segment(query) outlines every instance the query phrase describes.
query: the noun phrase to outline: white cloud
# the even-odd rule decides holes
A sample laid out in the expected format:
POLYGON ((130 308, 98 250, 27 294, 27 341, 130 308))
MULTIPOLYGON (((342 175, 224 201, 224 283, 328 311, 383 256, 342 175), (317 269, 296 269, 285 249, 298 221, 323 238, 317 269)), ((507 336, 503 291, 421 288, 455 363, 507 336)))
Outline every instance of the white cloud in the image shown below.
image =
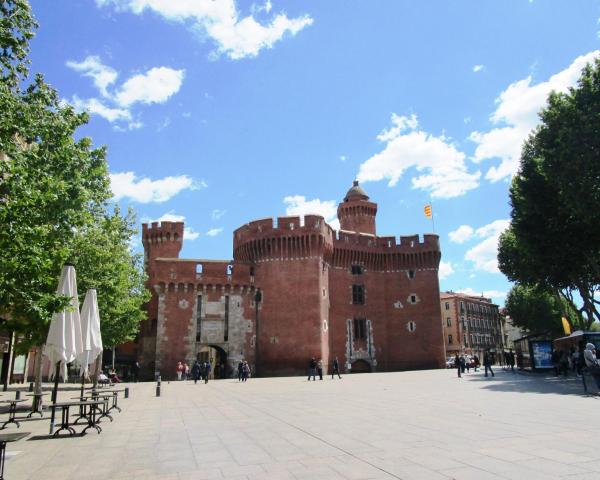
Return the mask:
POLYGON ((503 291, 493 290, 486 290, 477 292, 473 289, 471 287, 459 290, 456 292, 471 296, 480 297, 482 294, 484 298, 502 299, 502 300, 506 297, 507 293, 503 291))
POLYGON ((198 183, 187 175, 170 176, 157 180, 152 180, 148 178, 138 178, 134 172, 123 172, 119 173, 110 174, 111 186, 115 202, 127 197, 132 201, 143 203, 161 203, 168 200, 182 191, 188 189, 193 190, 201 186, 205 186, 204 182, 198 183))
POLYGON ((218 220, 224 216, 227 212, 226 210, 214 209, 211 213, 211 218, 214 220, 218 220))
POLYGON ((124 107, 128 107, 138 102, 146 104, 159 103, 163 103, 167 100, 174 94, 178 92, 182 84, 184 75, 184 70, 176 70, 165 67, 152 68, 144 74, 135 75, 127 80, 116 94, 115 99, 118 104, 124 107))
POLYGON ((485 67, 484 65, 474 65, 472 71, 475 73, 482 71, 485 67))
POLYGON ((443 135, 437 137, 420 130, 416 116, 399 116, 394 113, 391 118, 392 127, 384 131, 376 138, 385 144, 385 148, 361 164, 357 178, 361 182, 389 180, 388 186, 395 186, 406 170, 413 168, 420 174, 412 178, 412 187, 430 192, 432 197, 449 198, 460 196, 479 185, 480 172, 469 173, 465 164, 465 154, 452 145, 449 139, 443 135))
POLYGON ((453 274, 454 270, 451 262, 449 262, 441 261, 439 267, 439 280, 444 279, 453 274))
POLYGON ((345 162, 347 159, 348 158, 344 155, 340 155, 339 157, 340 161, 345 162))
POLYGON ((67 61, 67 66, 76 71, 81 73, 85 76, 91 77, 102 96, 109 97, 110 95, 107 90, 107 87, 115 82, 119 74, 112 68, 103 64, 98 56, 88 56, 81 62, 67 61))
POLYGON ((499 96, 496 100, 496 109, 490 118, 495 127, 486 132, 473 131, 469 138, 477 144, 473 160, 477 163, 491 159, 500 159, 499 165, 492 166, 486 173, 486 179, 495 182, 513 175, 518 169, 522 145, 532 129, 538 125, 539 121, 538 113, 545 106, 547 97, 552 90, 562 92, 575 85, 585 64, 591 61, 600 54, 600 49, 576 58, 567 68, 550 77, 547 81, 532 85, 533 80, 531 74, 526 78, 510 84, 499 96))
POLYGON ((474 230, 471 226, 467 225, 462 225, 457 229, 453 231, 448 234, 450 241, 461 244, 470 239, 474 235, 474 230))
POLYGON ((475 230, 475 236, 483 239, 482 241, 467 251, 464 258, 474 263, 474 269, 492 273, 499 273, 497 258, 497 254, 499 238, 502 233, 510 225, 510 220, 506 219, 497 220, 475 230))
POLYGON ((264 23, 257 21, 254 15, 262 13, 269 14, 273 5, 268 0, 263 7, 255 7, 251 15, 241 16, 234 0, 96 0, 98 7, 113 5, 117 11, 130 11, 138 15, 147 10, 151 11, 170 21, 184 23, 201 36, 210 38, 216 43, 216 50, 212 56, 223 54, 234 60, 256 56, 263 48, 270 48, 286 34, 296 35, 300 31, 313 23, 313 19, 307 15, 291 18, 282 13, 274 15, 264 23))
POLYGON ((212 237, 214 237, 221 233, 223 230, 223 228, 213 228, 206 232, 206 235, 212 237))
MULTIPOLYGON (((162 216, 157 219, 153 220, 148 220, 147 223, 156 222, 161 222, 165 221, 170 222, 185 222, 185 216, 175 214, 172 210, 162 215, 162 216)), ((197 239, 200 235, 200 233, 195 231, 192 227, 184 226, 184 240, 192 241, 197 239)))
POLYGON ((137 103, 148 104, 165 102, 181 88, 185 70, 177 70, 166 67, 156 67, 149 70, 145 73, 132 76, 113 92, 109 91, 108 87, 113 85, 119 74, 112 68, 102 63, 98 56, 88 56, 82 62, 67 61, 67 66, 85 76, 91 77, 103 100, 97 98, 81 99, 75 94, 70 101, 77 110, 87 110, 91 114, 99 115, 111 123, 116 123, 115 130, 120 131, 138 129, 144 125, 141 121, 133 119, 132 106, 137 103), (127 128, 123 127, 121 122, 127 122, 127 128))
POLYGON ((286 215, 291 216, 314 215, 321 215, 329 225, 335 230, 339 230, 340 228, 339 220, 337 218, 337 205, 335 200, 323 201, 319 199, 307 200, 305 196, 297 195, 292 196, 287 196, 282 200, 286 205, 286 215))

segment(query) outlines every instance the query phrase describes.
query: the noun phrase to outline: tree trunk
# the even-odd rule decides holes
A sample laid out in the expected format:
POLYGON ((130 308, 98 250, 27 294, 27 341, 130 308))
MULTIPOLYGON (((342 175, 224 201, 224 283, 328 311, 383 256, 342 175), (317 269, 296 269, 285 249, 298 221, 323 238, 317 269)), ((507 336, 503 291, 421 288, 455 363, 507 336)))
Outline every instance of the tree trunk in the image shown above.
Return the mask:
POLYGON ((97 358, 95 362, 95 370, 93 382, 93 389, 95 390, 97 389, 98 379, 98 375, 101 369, 102 361, 102 351, 97 358))
POLYGON ((112 369, 114 372, 115 368, 115 347, 113 347, 112 350, 112 369))

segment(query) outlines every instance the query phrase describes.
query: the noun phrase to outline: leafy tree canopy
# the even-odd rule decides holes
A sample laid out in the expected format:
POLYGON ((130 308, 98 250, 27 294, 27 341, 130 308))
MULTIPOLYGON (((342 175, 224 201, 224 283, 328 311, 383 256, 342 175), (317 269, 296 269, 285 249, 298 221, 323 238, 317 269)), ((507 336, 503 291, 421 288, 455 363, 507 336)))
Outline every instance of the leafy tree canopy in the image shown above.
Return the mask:
POLYGON ((592 64, 585 67, 577 85, 566 93, 552 93, 548 99, 548 105, 540 114, 542 123, 525 143, 522 152, 520 170, 513 180, 510 191, 512 209, 510 227, 501 237, 498 257, 500 269, 511 280, 527 285, 539 285, 566 300, 570 306, 578 305, 576 316, 568 320, 576 323, 579 315, 585 318, 584 328, 589 328, 595 320, 600 320, 596 293, 600 285, 600 58, 592 64))

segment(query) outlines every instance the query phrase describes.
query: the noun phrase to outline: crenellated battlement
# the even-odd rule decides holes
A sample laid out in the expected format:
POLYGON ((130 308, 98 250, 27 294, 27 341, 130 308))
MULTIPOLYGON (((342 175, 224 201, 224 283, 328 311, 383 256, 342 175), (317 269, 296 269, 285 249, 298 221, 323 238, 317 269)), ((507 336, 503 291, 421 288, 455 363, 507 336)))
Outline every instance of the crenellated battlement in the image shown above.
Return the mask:
POLYGON ((153 222, 149 225, 146 223, 142 224, 142 243, 146 252, 146 256, 148 260, 153 260, 159 257, 173 258, 177 258, 182 247, 184 228, 184 222, 174 222, 164 221, 162 222, 153 222))
POLYGON ((334 233, 334 246, 342 245, 356 245, 362 247, 372 248, 378 250, 408 250, 412 251, 417 250, 439 250, 439 236, 434 234, 424 234, 422 240, 419 235, 400 236, 400 237, 391 236, 379 237, 373 235, 355 232, 341 230, 334 233))

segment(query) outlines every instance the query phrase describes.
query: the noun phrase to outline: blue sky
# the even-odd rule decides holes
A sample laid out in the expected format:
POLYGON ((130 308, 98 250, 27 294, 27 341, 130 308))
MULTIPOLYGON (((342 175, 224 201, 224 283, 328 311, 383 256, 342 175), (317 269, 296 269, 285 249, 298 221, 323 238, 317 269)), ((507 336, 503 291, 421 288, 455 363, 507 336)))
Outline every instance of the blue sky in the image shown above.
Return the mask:
POLYGON ((230 259, 232 252, 232 230, 252 219, 301 213, 320 213, 335 226, 335 208, 356 177, 378 206, 377 228, 380 235, 405 235, 432 231, 431 222, 423 215, 423 206, 432 198, 436 232, 441 238, 443 262, 440 272, 442 289, 489 294, 501 305, 510 286, 495 264, 496 241, 509 219, 508 188, 511 176, 517 169, 520 144, 537 122, 537 113, 551 89, 564 90, 574 84, 584 63, 600 53, 600 1, 516 0, 481 1, 311 0, 234 1, 230 0, 36 0, 31 2, 41 27, 32 45, 32 72, 42 72, 65 100, 91 112, 91 121, 80 133, 91 136, 96 145, 107 145, 115 201, 134 208, 140 220, 184 219, 187 228, 182 257, 230 259))

